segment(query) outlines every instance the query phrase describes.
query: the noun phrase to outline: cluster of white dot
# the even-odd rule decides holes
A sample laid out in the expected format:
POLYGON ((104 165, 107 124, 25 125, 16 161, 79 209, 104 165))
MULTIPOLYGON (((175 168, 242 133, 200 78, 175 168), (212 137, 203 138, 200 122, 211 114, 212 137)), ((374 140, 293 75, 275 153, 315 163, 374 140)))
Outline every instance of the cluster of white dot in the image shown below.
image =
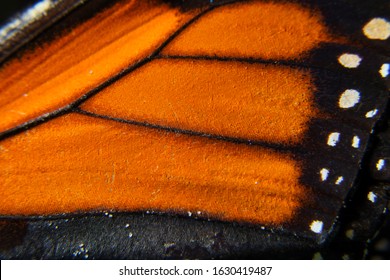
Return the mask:
MULTIPOLYGON (((390 23, 386 19, 380 18, 374 18, 367 23, 363 28, 363 32, 367 38, 371 39, 382 40, 387 40, 390 36, 390 23)), ((351 108, 358 104, 360 100, 360 94, 357 90, 353 89, 348 89, 342 93, 339 100, 339 107, 344 109, 351 108)), ((338 60, 341 65, 347 68, 356 68, 360 65, 363 58, 357 54, 345 53, 339 56, 338 60)), ((390 63, 384 63, 379 70, 380 75, 385 78, 389 75, 390 71, 390 63)), ((376 108, 366 113, 366 118, 371 118, 375 116, 378 111, 376 108)))
MULTIPOLYGON (((330 146, 335 147, 339 141, 340 139, 340 133, 338 132, 331 132, 333 133, 329 134, 327 144, 330 146)), ((316 233, 321 233, 323 229, 323 222, 318 220, 315 220, 311 223, 310 228, 311 230, 316 233)), ((329 176, 330 171, 326 168, 322 168, 320 171, 321 181, 327 181, 329 176)), ((356 136, 355 136, 353 140, 352 146, 354 147, 357 146, 358 148, 360 139, 356 136)), ((340 185, 343 181, 344 180, 343 176, 339 176, 336 180, 335 183, 336 185, 340 185)))
MULTIPOLYGON (((333 132, 329 134, 327 142, 327 145, 329 146, 336 147, 340 139, 340 133, 338 132, 333 132)), ((359 148, 360 144, 360 139, 356 134, 352 139, 352 141, 351 146, 354 148, 359 148)))
MULTIPOLYGON (((363 32, 366 37, 373 40, 387 40, 390 36, 390 22, 383 18, 372 18, 363 28, 363 32)), ((379 72, 383 78, 384 76, 384 78, 388 76, 390 71, 390 64, 386 63, 381 66, 379 72)))
MULTIPOLYGON (((329 176, 330 170, 326 168, 322 168, 320 171, 321 181, 327 181, 329 176)), ((343 176, 339 176, 336 180, 335 183, 336 185, 340 185, 343 182, 344 178, 343 176)))
MULTIPOLYGON (((374 18, 367 23, 363 28, 363 32, 368 39, 385 40, 390 37, 390 23, 386 20, 382 18, 374 18)), ((340 96, 338 106, 343 109, 347 109, 352 108, 358 104, 360 100, 360 92, 355 89, 346 89, 340 96)), ((343 67, 351 69, 359 67, 363 59, 358 54, 344 53, 338 57, 338 61, 343 67)), ((334 147, 337 145, 340 140, 340 132, 333 132, 328 135, 327 145, 334 147)), ((310 225, 311 230, 316 233, 321 233, 323 229, 323 222, 315 219, 310 225)), ((390 72, 390 64, 386 63, 381 66, 378 72, 384 78, 388 76, 390 72)), ((327 181, 329 176, 330 171, 326 168, 321 168, 320 173, 321 181, 327 181)), ((354 148, 359 148, 360 144, 360 138, 356 135, 352 138, 352 142, 351 146, 354 148)), ((365 118, 373 118, 378 113, 378 109, 374 108, 365 114, 365 118)), ((380 159, 376 165, 377 170, 382 170, 385 163, 383 159, 380 159)), ((376 195, 371 192, 368 195, 368 199, 374 203, 376 199, 376 195)), ((340 185, 344 179, 341 175, 335 181, 335 185, 340 185)))
POLYGON ((88 252, 90 251, 86 248, 85 248, 83 243, 81 243, 80 245, 79 243, 78 249, 73 252, 73 256, 83 256, 85 260, 89 258, 88 252))
MULTIPOLYGON (((367 23, 363 28, 363 32, 366 37, 370 39, 377 40, 387 40, 390 36, 390 22, 383 18, 374 18, 367 23)), ((390 64, 386 63, 381 66, 379 72, 383 78, 388 77, 390 70, 390 64)), ((378 171, 382 170, 385 165, 385 160, 380 158, 376 164, 376 168, 378 171)), ((374 192, 369 192, 367 196, 368 200, 375 204, 377 196, 374 192)), ((375 109, 366 113, 366 118, 370 118, 376 115, 378 109, 375 109)))
MULTIPOLYGON (((343 109, 348 109, 353 107, 360 102, 360 92, 354 89, 346 89, 340 96, 338 106, 343 109)), ((344 54, 339 57, 339 61, 344 67, 349 68, 355 68, 359 66, 362 59, 358 55, 350 54, 344 54)), ((383 64, 380 71, 379 71, 383 77, 387 76, 389 72, 389 64, 383 64)), ((365 114, 365 118, 371 118, 376 115, 378 111, 377 109, 373 109, 365 114)))

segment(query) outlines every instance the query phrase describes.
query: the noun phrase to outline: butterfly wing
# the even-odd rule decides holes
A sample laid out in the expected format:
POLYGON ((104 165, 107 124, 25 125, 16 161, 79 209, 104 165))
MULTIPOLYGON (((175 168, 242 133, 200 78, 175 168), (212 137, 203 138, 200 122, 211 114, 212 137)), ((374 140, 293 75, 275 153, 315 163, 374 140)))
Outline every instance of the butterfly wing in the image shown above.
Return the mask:
MULTIPOLYGON (((354 186, 362 159, 368 145, 370 132, 385 110, 387 99, 386 45, 373 40, 385 41, 386 30, 368 36, 370 28, 364 26, 351 35, 334 28, 346 21, 331 22, 326 8, 315 2, 312 7, 295 3, 251 1, 197 6, 186 10, 181 7, 124 2, 75 28, 72 32, 19 61, 13 60, 0 73, 8 79, 4 84, 2 134, 3 159, 2 214, 11 218, 17 216, 46 216, 41 220, 27 222, 36 232, 25 240, 33 240, 43 228, 54 225, 54 230, 72 237, 71 228, 82 226, 87 228, 77 232, 100 253, 92 253, 103 258, 105 246, 95 234, 99 228, 108 233, 113 224, 118 229, 112 237, 115 242, 123 241, 136 250, 135 239, 149 221, 161 230, 163 221, 190 229, 193 223, 203 228, 193 234, 208 235, 217 244, 225 241, 238 228, 215 222, 195 221, 174 217, 148 217, 141 221, 137 215, 116 213, 144 211, 177 214, 199 218, 234 222, 255 226, 240 236, 239 240, 249 240, 260 230, 267 229, 261 236, 273 244, 276 239, 287 248, 305 247, 308 251, 325 240, 335 227, 338 215, 348 194, 354 186), (78 213, 71 221, 57 218, 78 213), (108 34, 106 39, 95 40, 98 33, 108 34), (93 38, 96 43, 91 47, 86 38, 93 38), (102 211, 104 216, 86 214, 102 211), (368 44, 371 48, 363 49, 361 44, 368 44), (381 56, 376 50, 385 50, 381 56), (129 11, 134 13, 129 21, 129 11)), ((143 242, 155 236, 144 238, 138 245, 145 249, 141 256, 150 256, 163 250, 167 256, 185 256, 185 251, 207 255, 201 241, 186 250, 186 237, 193 230, 165 236, 163 247, 146 250, 143 242)), ((67 249, 59 255, 78 257, 89 255, 66 239, 67 249)), ((26 219, 2 226, 8 231, 26 227, 26 219)), ((264 252, 270 247, 258 241, 256 250, 264 252)), ((349 24, 358 26, 359 22, 349 20, 349 24)), ((55 244, 62 243, 52 236, 55 244)), ((46 252, 50 246, 43 244, 46 252)))

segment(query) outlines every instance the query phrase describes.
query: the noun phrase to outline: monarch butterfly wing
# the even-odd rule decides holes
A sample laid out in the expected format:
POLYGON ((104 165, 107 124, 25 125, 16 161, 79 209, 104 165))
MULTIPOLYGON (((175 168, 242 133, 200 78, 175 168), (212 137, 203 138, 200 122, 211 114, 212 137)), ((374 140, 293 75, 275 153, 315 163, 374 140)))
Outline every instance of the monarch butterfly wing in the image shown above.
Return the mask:
MULTIPOLYGON (((256 223, 278 233, 271 234, 238 226, 165 217, 147 217, 145 222, 135 215, 110 214, 75 218, 62 227, 63 220, 28 221, 28 226, 35 228, 32 235, 21 235, 26 243, 31 242, 48 227, 54 225, 53 231, 67 233, 66 250, 61 256, 85 257, 85 251, 72 244, 72 229, 83 224, 88 229, 76 232, 97 249, 96 257, 104 257, 104 245, 96 234, 98 227, 109 231, 113 224, 119 228, 112 239, 136 250, 142 246, 144 256, 152 257, 156 251, 167 257, 208 256, 215 253, 222 257, 221 243, 236 244, 229 236, 237 231, 243 232, 237 242, 245 243, 258 234, 272 246, 258 241, 256 251, 266 252, 275 245, 291 250, 303 245, 308 251, 316 246, 313 237, 321 241, 327 237, 346 195, 352 186, 368 141, 369 132, 384 110, 387 99, 385 57, 360 47, 343 34, 334 34, 323 24, 318 12, 293 3, 265 3, 257 1, 208 7, 202 6, 181 17, 167 11, 162 18, 153 13, 153 7, 146 10, 145 25, 156 18, 167 24, 160 35, 172 33, 170 22, 188 22, 164 43, 147 41, 141 48, 146 59, 130 56, 125 63, 132 65, 95 88, 99 83, 123 67, 119 64, 103 75, 95 60, 105 55, 100 54, 81 64, 82 71, 72 75, 57 70, 60 78, 76 79, 65 91, 55 86, 57 82, 37 82, 34 88, 40 106, 47 96, 41 95, 48 89, 58 90, 60 98, 33 109, 28 116, 4 122, 3 144, 6 150, 13 149, 5 158, 17 171, 25 153, 38 162, 28 173, 36 174, 30 182, 19 175, 7 181, 23 187, 26 199, 18 200, 11 188, 2 190, 7 198, 3 212, 13 215, 52 214, 65 212, 107 210, 155 210, 223 220, 256 223), (167 235, 162 246, 148 250, 144 247, 153 235, 138 243, 134 240, 150 220, 161 229, 166 219, 177 226, 191 229, 193 225, 202 224, 203 229, 167 235), (56 110, 48 116, 59 117, 30 130, 28 136, 9 136, 27 128, 26 124, 36 124, 45 121, 44 113, 56 110), (201 241, 188 245, 187 234, 209 236, 215 247, 205 246, 201 241), (48 177, 50 186, 45 195, 36 197, 35 192, 48 177), (88 93, 77 100, 77 95, 64 100, 60 92, 66 95, 77 92, 88 93), (51 156, 54 151, 69 159, 69 163, 51 156), (312 27, 310 33, 301 28, 303 22, 312 27), (44 146, 47 150, 47 161, 41 160, 44 146), (125 180, 133 187, 130 191, 123 187, 125 180), (150 53, 149 45, 161 47, 150 53), (300 32, 301 36, 296 40, 292 35, 300 32), (229 33, 222 29, 229 25, 229 33), (248 30, 243 37, 240 30, 248 30)), ((25 231, 26 222, 3 223, 4 231, 25 231)), ((50 256, 53 246, 42 244, 46 256, 50 256)), ((242 246, 228 250, 227 255, 237 252, 242 246)), ((55 233, 52 237, 57 245, 62 243, 55 233)), ((123 62, 124 53, 112 56, 123 62)), ((384 43, 372 47, 387 50, 384 43)), ((28 251, 22 249, 18 252, 26 257, 28 251)), ((316 9, 324 8, 313 0, 316 9)))

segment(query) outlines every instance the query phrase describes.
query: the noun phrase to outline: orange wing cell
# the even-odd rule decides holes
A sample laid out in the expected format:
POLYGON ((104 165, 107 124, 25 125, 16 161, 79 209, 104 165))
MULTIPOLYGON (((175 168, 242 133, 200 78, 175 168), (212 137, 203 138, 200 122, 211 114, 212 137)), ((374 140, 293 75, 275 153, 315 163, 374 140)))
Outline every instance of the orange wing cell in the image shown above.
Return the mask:
POLYGON ((308 126, 308 122, 316 115, 316 109, 313 103, 313 88, 310 73, 300 70, 284 67, 266 66, 259 64, 197 60, 158 59, 145 65, 106 89, 83 104, 81 108, 87 111, 112 117, 199 132, 233 138, 248 139, 254 141, 280 143, 298 143, 302 138, 308 126))
POLYGON ((178 134, 123 124, 113 121, 101 120, 78 114, 71 114, 56 119, 17 136, 3 141, 0 166, 2 173, 0 213, 4 214, 17 215, 46 214, 103 210, 131 211, 150 210, 185 213, 188 211, 226 220, 237 220, 267 224, 277 224, 292 218, 306 196, 305 188, 299 184, 300 167, 288 154, 280 154, 255 146, 239 145, 205 138, 178 134))
POLYGON ((209 12, 198 21, 184 31, 162 52, 166 55, 203 56, 238 57, 266 59, 296 59, 313 49, 323 42, 335 41, 336 39, 331 36, 324 25, 320 14, 315 14, 297 4, 259 1, 246 1, 242 3, 236 3, 219 8, 209 12))

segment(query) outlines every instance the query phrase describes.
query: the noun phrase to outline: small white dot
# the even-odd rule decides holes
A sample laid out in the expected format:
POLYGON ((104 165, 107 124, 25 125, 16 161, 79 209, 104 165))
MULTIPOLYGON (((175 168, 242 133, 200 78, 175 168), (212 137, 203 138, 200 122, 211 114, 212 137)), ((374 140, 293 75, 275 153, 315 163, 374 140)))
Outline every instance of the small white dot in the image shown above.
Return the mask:
POLYGON ((375 116, 377 114, 378 110, 377 109, 373 109, 375 110, 372 110, 366 113, 365 117, 367 118, 371 118, 375 116))
POLYGON ((323 181, 327 180, 329 174, 329 170, 325 168, 324 168, 320 170, 321 178, 322 182, 323 181))
POLYGON ((362 59, 359 55, 346 53, 339 56, 338 60, 340 64, 347 68, 356 68, 359 66, 362 59))
POLYGON ((348 89, 344 91, 340 97, 339 102, 339 107, 342 108, 349 108, 353 107, 359 102, 360 98, 360 93, 356 90, 352 89, 348 89))
POLYGON ((126 223, 125 228, 127 228, 131 225, 127 224, 126 223))
POLYGON ((321 233, 323 229, 323 222, 321 221, 315 220, 311 223, 310 228, 311 230, 316 233, 321 233))
POLYGON ((339 140, 340 133, 336 132, 332 132, 334 133, 331 133, 328 137, 327 145, 335 147, 339 140))
POLYGON ((355 148, 359 148, 360 142, 360 138, 358 136, 354 136, 352 142, 352 147, 355 148))
POLYGON ((367 38, 372 39, 385 40, 389 38, 390 36, 390 23, 386 20, 382 18, 374 18, 368 22, 363 28, 363 32, 367 38))
POLYGON ((134 235, 130 232, 129 234, 128 234, 129 239, 130 238, 134 235))
POLYGON ((369 192, 367 196, 368 200, 369 200, 373 203, 377 202, 376 201, 377 195, 372 192, 369 192))
POLYGON ((379 159, 376 165, 376 167, 378 171, 382 170, 385 165, 385 160, 383 159, 379 159))
POLYGON ((383 78, 387 77, 389 75, 390 69, 390 64, 386 64, 388 63, 384 64, 381 67, 379 72, 383 78))
POLYGON ((343 181, 345 179, 341 176, 339 176, 336 181, 335 183, 336 185, 340 185, 343 181))
POLYGON ((192 216, 192 212, 188 212, 188 216, 191 217, 192 216))

